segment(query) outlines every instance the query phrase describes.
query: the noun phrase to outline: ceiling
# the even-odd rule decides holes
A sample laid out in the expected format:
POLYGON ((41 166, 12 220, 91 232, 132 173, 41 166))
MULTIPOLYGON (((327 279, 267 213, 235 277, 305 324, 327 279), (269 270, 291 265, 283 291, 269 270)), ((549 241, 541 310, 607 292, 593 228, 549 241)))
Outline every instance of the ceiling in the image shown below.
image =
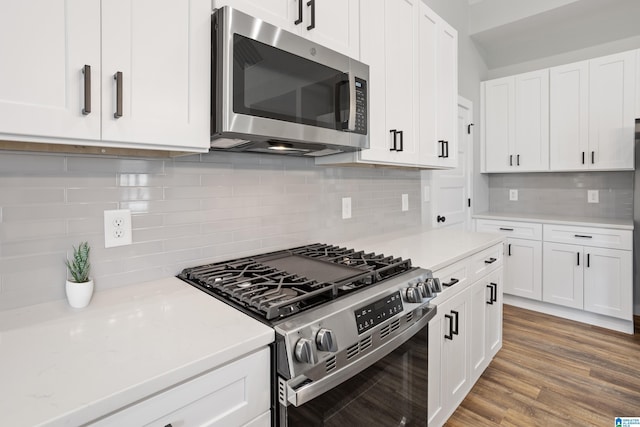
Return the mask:
POLYGON ((484 57, 489 69, 493 69, 521 63, 625 39, 636 37, 640 40, 640 0, 467 0, 469 4, 469 33, 478 46, 484 57))

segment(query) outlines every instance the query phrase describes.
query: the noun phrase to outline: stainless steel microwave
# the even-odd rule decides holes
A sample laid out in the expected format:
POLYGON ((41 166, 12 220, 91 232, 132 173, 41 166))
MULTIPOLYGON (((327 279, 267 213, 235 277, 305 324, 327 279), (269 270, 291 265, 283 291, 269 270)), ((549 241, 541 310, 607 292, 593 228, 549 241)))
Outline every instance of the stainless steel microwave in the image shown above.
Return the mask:
POLYGON ((212 14, 212 87, 211 110, 211 150, 247 151, 310 156, 320 156, 369 148, 368 85, 369 67, 360 62, 229 7, 222 7, 212 14))

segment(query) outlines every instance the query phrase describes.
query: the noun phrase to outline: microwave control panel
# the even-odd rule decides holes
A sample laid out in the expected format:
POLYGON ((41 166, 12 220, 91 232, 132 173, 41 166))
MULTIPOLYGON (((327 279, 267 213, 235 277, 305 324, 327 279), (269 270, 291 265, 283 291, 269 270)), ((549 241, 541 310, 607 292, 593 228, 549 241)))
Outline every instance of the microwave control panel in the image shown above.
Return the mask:
POLYGON ((356 77, 355 80, 356 105, 355 124, 355 128, 352 132, 362 134, 367 134, 367 81, 356 77))
POLYGON ((396 292, 367 305, 357 309, 354 312, 358 334, 361 334, 378 325, 397 314, 403 312, 403 307, 401 295, 399 291, 396 292))

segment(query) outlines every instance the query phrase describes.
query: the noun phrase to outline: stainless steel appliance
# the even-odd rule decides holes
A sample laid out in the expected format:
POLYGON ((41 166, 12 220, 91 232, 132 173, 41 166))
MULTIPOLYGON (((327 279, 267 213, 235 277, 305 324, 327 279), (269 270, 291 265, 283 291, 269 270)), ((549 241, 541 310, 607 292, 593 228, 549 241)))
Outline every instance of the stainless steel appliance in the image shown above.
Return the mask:
POLYGON ((442 289, 439 280, 432 277, 431 271, 411 266, 411 261, 323 244, 313 244, 288 250, 185 269, 179 277, 194 286, 230 304, 274 328, 277 339, 272 349, 274 364, 273 368, 274 426, 299 426, 390 425, 427 426, 428 323, 437 310, 428 301, 442 289))
POLYGON ((231 8, 224 7, 214 12, 212 26, 212 91, 211 146, 213 150, 249 151, 310 156, 320 156, 368 148, 368 89, 369 67, 353 59, 231 8))

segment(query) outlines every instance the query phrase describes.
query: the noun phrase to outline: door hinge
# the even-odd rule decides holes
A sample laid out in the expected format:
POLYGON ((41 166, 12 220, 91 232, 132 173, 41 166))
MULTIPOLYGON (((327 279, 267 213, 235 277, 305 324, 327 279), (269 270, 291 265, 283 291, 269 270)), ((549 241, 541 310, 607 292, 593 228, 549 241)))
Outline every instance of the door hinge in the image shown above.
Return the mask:
POLYGON ((472 199, 468 198, 468 207, 471 207, 471 200, 472 199))
POLYGON ((471 134, 471 127, 475 125, 473 123, 469 123, 471 124, 468 124, 467 131, 468 134, 471 134))

